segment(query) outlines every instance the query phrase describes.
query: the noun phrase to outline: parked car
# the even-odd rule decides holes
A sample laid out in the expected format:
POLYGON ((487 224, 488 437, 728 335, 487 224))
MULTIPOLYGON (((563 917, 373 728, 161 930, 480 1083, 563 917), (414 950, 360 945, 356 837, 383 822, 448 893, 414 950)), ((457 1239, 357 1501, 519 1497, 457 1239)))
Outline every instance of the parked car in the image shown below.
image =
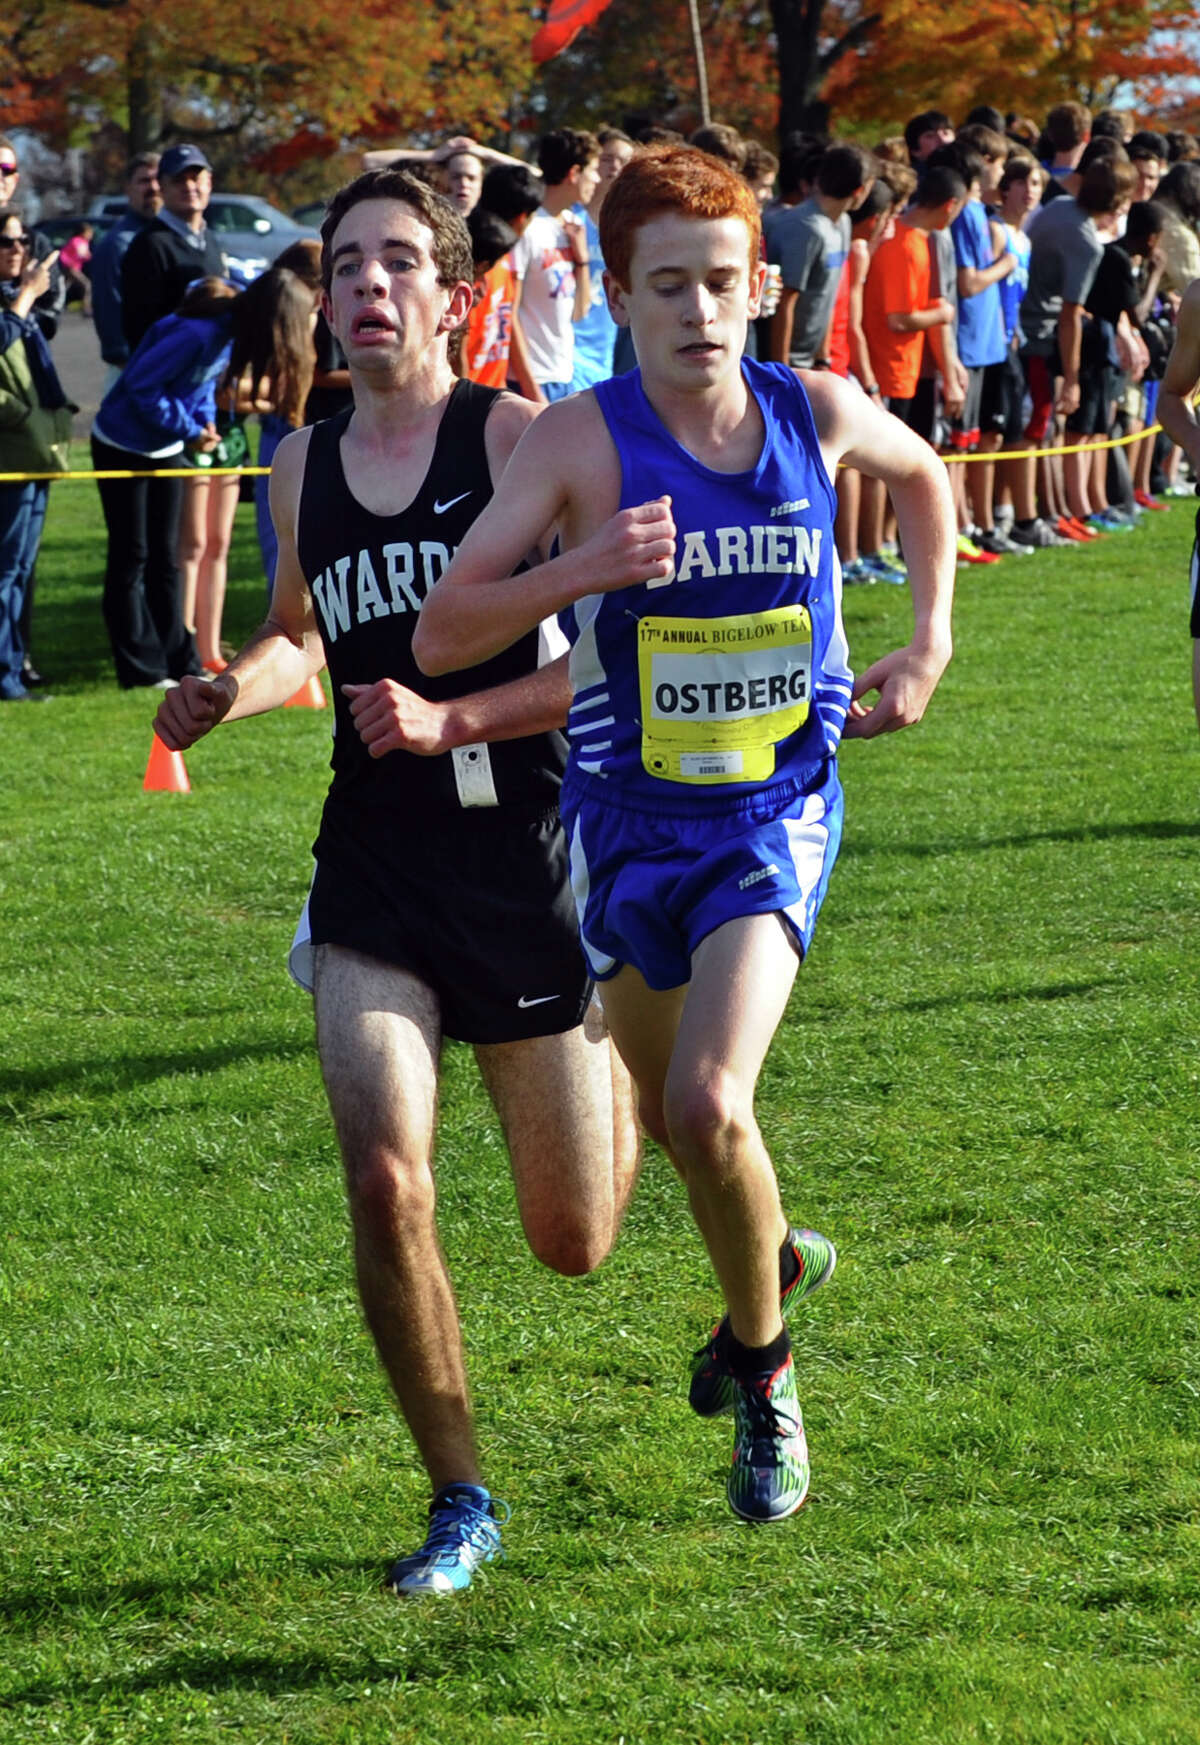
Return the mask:
POLYGON ((89 223, 94 228, 93 246, 111 225, 112 219, 91 213, 85 214, 57 214, 36 220, 30 228, 43 236, 54 248, 59 249, 74 235, 78 234, 82 224, 89 223))
POLYGON ((304 204, 294 209, 291 215, 294 221, 306 227, 315 227, 318 231, 327 211, 328 202, 319 200, 304 204))
MULTIPOLYGON (((300 224, 257 195, 213 192, 206 213, 206 221, 218 239, 225 253, 230 277, 247 283, 261 274, 287 246, 302 238, 317 238, 320 234, 315 228, 300 224)), ((126 202, 121 196, 104 196, 93 201, 90 216, 114 220, 125 208, 126 202)))

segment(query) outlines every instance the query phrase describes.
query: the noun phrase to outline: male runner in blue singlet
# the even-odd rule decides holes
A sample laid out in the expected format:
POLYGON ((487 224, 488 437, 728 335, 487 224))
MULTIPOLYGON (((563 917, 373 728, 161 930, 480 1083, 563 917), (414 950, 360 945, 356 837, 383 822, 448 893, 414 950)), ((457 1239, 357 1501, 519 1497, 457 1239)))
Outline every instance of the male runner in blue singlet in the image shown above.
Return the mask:
POLYGON ((425 594, 484 504, 535 409, 523 400, 456 378, 448 347, 470 310, 473 275, 469 231, 453 206, 398 171, 361 176, 333 199, 323 228, 326 317, 347 357, 354 394, 353 410, 287 437, 274 457, 270 499, 280 551, 269 618, 215 682, 186 681, 165 698, 155 727, 168 746, 182 750, 219 724, 280 706, 326 663, 335 689, 334 775, 323 812, 297 979, 313 970, 318 1050, 345 1167, 363 1312, 432 1484, 431 1527, 421 1550, 397 1561, 389 1580, 404 1593, 460 1589, 498 1549, 500 1519, 481 1477, 455 1299, 437 1234, 432 1156, 442 1035, 470 1042, 508 1143, 519 1212, 532 1250, 548 1265, 567 1275, 591 1271, 611 1248, 636 1174, 637 1137, 623 1074, 604 1039, 584 1036, 590 982, 580 951, 557 804, 564 754, 560 732, 570 694, 564 664, 539 626, 480 669, 432 683, 413 666, 410 641, 425 594))
MULTIPOLYGON (((837 377, 742 361, 745 333, 761 294, 757 204, 743 181, 718 162, 686 148, 662 147, 634 159, 612 186, 600 217, 612 313, 633 335, 641 369, 555 406, 525 434, 494 498, 425 604, 413 647, 419 665, 433 674, 490 656, 553 611, 573 636, 570 758, 562 799, 582 934, 613 1036, 636 1082, 641 1118, 681 1172, 728 1311, 693 1365, 691 1403, 706 1416, 734 1405, 736 1438, 727 1495, 735 1513, 752 1520, 780 1520, 803 1503, 809 1467, 786 1325, 792 1238, 754 1111, 755 1084, 815 922, 840 838, 842 809, 835 755, 842 731, 866 737, 918 722, 949 658, 956 527, 944 466, 911 432, 837 377), (914 599, 914 638, 852 678, 841 621, 832 475, 841 460, 885 481, 897 509, 914 599), (556 525, 562 555, 523 574, 509 576, 531 544, 556 525)), ((830 1244, 808 1232, 807 1289, 833 1266, 830 1244)))

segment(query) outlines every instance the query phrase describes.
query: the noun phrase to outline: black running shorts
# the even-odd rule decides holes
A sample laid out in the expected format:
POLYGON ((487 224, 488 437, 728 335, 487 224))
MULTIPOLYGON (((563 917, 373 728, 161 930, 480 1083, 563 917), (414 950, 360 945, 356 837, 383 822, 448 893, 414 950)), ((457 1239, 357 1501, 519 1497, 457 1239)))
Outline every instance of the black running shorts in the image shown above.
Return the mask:
POLYGON ((592 989, 581 948, 569 876, 567 844, 557 814, 507 807, 476 809, 422 821, 401 837, 383 830, 352 854, 343 841, 334 846, 325 830, 308 908, 312 943, 341 945, 412 972, 438 997, 445 1035, 469 1043, 500 1043, 562 1033, 581 1023, 592 989))

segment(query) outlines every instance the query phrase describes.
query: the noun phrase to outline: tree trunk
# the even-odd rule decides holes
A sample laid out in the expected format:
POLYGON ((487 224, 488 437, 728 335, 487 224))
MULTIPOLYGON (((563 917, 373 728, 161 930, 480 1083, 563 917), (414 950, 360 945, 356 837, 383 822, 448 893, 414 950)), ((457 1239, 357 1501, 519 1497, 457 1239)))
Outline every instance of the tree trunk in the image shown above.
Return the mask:
POLYGON ((776 38, 780 101, 779 133, 782 141, 793 131, 826 132, 829 121, 829 106, 820 100, 819 93, 826 74, 843 55, 861 44, 879 21, 880 13, 864 13, 836 40, 823 50, 820 46, 820 28, 825 0, 770 0, 776 38))
POLYGON ((153 67, 153 32, 148 20, 137 27, 131 40, 127 64, 128 148, 130 156, 159 148, 162 140, 162 101, 153 67))

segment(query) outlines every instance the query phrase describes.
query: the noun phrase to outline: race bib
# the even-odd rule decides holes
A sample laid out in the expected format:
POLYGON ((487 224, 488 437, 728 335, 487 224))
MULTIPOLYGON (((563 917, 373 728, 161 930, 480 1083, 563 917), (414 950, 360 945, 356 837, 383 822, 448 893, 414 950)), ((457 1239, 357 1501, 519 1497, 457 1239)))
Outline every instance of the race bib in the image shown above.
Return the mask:
POLYGON ((787 606, 758 614, 712 619, 645 617, 639 622, 638 655, 643 767, 650 775, 670 781, 702 785, 769 781, 776 769, 776 746, 799 729, 809 715, 812 683, 812 626, 808 611, 801 606, 787 606))

